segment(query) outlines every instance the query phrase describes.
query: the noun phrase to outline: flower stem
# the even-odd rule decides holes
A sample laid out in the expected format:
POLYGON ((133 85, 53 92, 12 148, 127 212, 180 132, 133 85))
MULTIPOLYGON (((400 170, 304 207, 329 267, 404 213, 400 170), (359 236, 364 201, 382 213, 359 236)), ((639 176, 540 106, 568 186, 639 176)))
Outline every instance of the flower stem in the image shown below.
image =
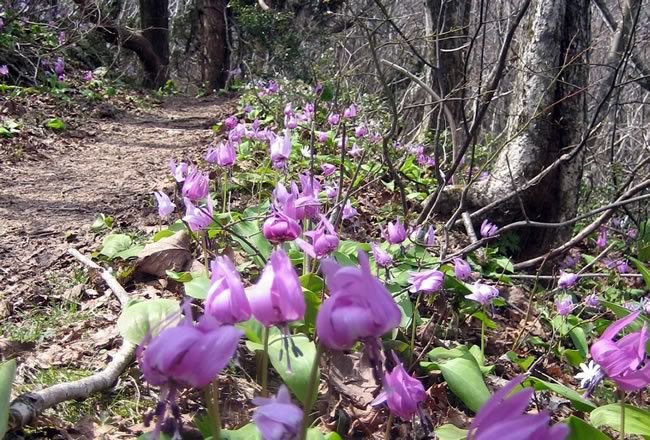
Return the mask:
POLYGON ((411 319, 412 319, 411 339, 410 342, 410 356, 409 365, 412 361, 415 347, 415 343, 417 326, 417 320, 416 320, 418 308, 422 297, 421 291, 417 296, 415 306, 413 310, 411 319))
POLYGON ((623 440, 625 439, 625 392, 621 390, 619 390, 620 404, 620 431, 619 429, 620 435, 620 439, 623 440))
POLYGON ((480 342, 481 346, 480 346, 483 359, 485 359, 485 323, 483 319, 481 319, 481 338, 480 342))
POLYGON ((223 192, 222 211, 222 213, 225 213, 227 209, 227 190, 228 174, 225 170, 223 173, 224 174, 223 185, 222 184, 223 188, 222 187, 223 192))
POLYGON ((263 398, 268 396, 268 364, 269 356, 268 352, 269 342, 269 338, 270 332, 268 327, 264 327, 263 334, 263 354, 261 372, 262 375, 261 379, 262 393, 263 398))
POLYGON ((201 240, 200 241, 203 254, 205 270, 208 277, 210 276, 209 267, 209 263, 207 246, 208 238, 208 231, 206 230, 203 235, 203 239, 201 240))
POLYGON ((219 410, 219 397, 218 378, 215 378, 213 382, 205 389, 205 397, 208 409, 209 420, 212 428, 212 438, 216 440, 220 438, 220 434, 221 426, 219 410))
POLYGON ((384 440, 390 440, 390 434, 392 427, 393 418, 393 414, 389 412, 389 416, 386 422, 385 434, 384 435, 384 440))
POLYGON ((310 413, 317 396, 318 388, 320 380, 319 373, 319 369, 320 359, 323 352, 323 348, 321 344, 317 344, 317 349, 311 370, 304 406, 304 413, 299 440, 306 440, 307 436, 307 432, 310 425, 310 413))

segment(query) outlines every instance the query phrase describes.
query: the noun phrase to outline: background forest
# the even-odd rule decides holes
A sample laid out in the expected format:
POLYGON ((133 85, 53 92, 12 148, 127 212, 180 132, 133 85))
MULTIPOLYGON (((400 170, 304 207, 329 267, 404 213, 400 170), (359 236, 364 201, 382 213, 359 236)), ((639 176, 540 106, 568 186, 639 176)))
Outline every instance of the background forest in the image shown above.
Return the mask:
POLYGON ((650 438, 650 334, 650 226, 648 213, 650 194, 650 10, 642 0, 141 0, 5 0, 0 9, 0 319, 0 432, 11 438, 134 438, 315 439, 319 438, 562 439, 650 438))

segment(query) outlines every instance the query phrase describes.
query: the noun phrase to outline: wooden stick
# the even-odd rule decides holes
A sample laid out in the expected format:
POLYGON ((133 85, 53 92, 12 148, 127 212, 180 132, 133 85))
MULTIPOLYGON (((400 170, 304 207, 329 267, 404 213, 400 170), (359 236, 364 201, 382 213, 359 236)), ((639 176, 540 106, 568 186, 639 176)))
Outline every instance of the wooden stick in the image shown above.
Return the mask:
MULTIPOLYGON (((136 350, 136 345, 124 340, 121 347, 115 354, 105 369, 86 378, 70 382, 58 384, 44 389, 40 391, 21 394, 12 401, 9 410, 9 430, 19 429, 35 421, 43 411, 69 400, 78 400, 87 398, 92 394, 109 388, 115 383, 126 368, 130 365, 134 358, 136 350)), ((92 269, 99 271, 103 279, 121 303, 124 309, 129 301, 129 295, 114 277, 110 270, 104 269, 75 249, 70 248, 68 253, 85 265, 92 269)))

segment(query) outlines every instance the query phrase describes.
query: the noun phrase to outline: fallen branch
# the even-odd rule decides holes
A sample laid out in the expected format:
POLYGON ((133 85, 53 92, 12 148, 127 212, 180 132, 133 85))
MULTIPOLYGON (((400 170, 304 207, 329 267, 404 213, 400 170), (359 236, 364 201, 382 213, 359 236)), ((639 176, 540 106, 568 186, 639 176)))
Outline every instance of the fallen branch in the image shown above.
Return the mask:
MULTIPOLYGON (((21 394, 12 401, 9 410, 9 430, 16 430, 32 423, 46 410, 68 400, 79 400, 87 398, 94 393, 110 388, 133 360, 135 355, 136 345, 124 340, 121 347, 114 355, 112 359, 105 369, 88 377, 76 381, 59 384, 46 388, 40 391, 21 394)), ((121 304, 122 308, 126 307, 129 297, 126 291, 113 276, 111 272, 101 267, 75 249, 69 249, 68 253, 88 267, 99 272, 102 278, 110 288, 121 304)))

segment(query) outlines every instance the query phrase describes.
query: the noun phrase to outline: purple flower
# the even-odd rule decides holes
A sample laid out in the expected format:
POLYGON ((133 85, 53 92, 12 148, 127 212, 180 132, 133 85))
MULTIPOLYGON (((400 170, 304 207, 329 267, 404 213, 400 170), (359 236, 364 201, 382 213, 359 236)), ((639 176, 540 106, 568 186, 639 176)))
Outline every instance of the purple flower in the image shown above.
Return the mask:
POLYGON ((226 324, 233 324, 248 320, 251 316, 251 309, 239 274, 230 259, 226 256, 215 258, 211 264, 211 276, 210 285, 205 302, 205 314, 211 316, 221 323, 226 324))
POLYGON ((211 198, 207 197, 207 208, 203 208, 193 205, 191 200, 187 198, 184 198, 184 202, 186 207, 186 212, 183 220, 187 222, 193 232, 205 229, 213 222, 213 208, 211 198))
POLYGON ((8 66, 6 65, 0 65, 0 76, 8 76, 9 72, 8 66))
POLYGON ((564 259, 560 265, 560 267, 565 268, 574 268, 578 263, 580 259, 580 254, 573 256, 569 253, 564 259))
POLYGON ((285 127, 288 129, 295 129, 298 125, 298 123, 295 117, 291 116, 285 116, 285 127))
POLYGON ((194 325, 189 317, 182 321, 178 326, 166 329, 162 331, 150 341, 145 341, 144 353, 138 356, 145 379, 153 386, 164 386, 162 385, 202 388, 210 384, 213 380, 226 366, 234 354, 239 342, 242 332, 231 325, 221 325, 212 317, 205 315, 200 318, 198 325, 194 325))
POLYGON ((324 143, 325 143, 328 141, 329 137, 328 132, 323 131, 319 131, 318 134, 318 138, 319 142, 324 143))
POLYGON ((278 136, 273 140, 271 141, 270 150, 270 155, 273 165, 277 169, 286 169, 287 163, 291 153, 291 136, 288 128, 285 128, 284 132, 284 136, 278 136))
POLYGON ((286 104, 284 110, 284 115, 287 116, 293 115, 292 103, 290 102, 286 104))
POLYGON ((606 228, 602 227, 601 227, 599 231, 598 237, 596 241, 596 245, 598 249, 599 250, 603 250, 607 245, 608 240, 607 239, 607 235, 608 233, 606 228))
POLYGON ((645 349, 649 336, 647 330, 647 323, 644 322, 642 329, 627 335, 615 342, 613 340, 620 331, 629 325, 641 314, 639 310, 611 324, 591 347, 590 352, 593 358, 610 378, 624 391, 634 391, 642 389, 650 384, 650 363, 645 349))
POLYGON ((0 16, 0 30, 1 32, 4 28, 4 21, 0 16))
POLYGON ((383 235, 390 244, 399 244, 403 242, 407 238, 407 234, 406 230, 404 226, 398 217, 395 222, 389 222, 387 225, 383 235))
POLYGON ((236 157, 236 153, 235 148, 233 143, 229 141, 225 142, 220 142, 216 147, 212 147, 208 149, 206 156, 206 161, 209 163, 215 163, 220 166, 225 167, 230 167, 235 164, 236 157))
POLYGON ((385 389, 372 403, 373 407, 386 402, 390 411, 404 420, 411 420, 418 411, 420 403, 426 399, 426 392, 421 382, 408 374, 397 356, 393 351, 392 355, 396 365, 390 373, 385 373, 383 385, 385 389))
POLYGON ((382 139, 382 135, 376 132, 374 132, 370 134, 368 139, 369 141, 370 142, 374 144, 379 143, 382 139))
POLYGON ((310 238, 313 243, 310 244, 298 238, 296 241, 300 248, 313 258, 323 258, 336 250, 339 243, 339 239, 333 226, 326 217, 321 215, 321 218, 320 222, 314 231, 307 231, 304 235, 310 238))
POLYGON ((418 292, 422 292, 426 294, 431 294, 437 292, 442 288, 444 281, 444 274, 437 270, 430 270, 419 272, 414 272, 410 273, 408 281, 411 285, 409 291, 413 293, 418 292))
POLYGON ((368 133, 368 128, 364 125, 362 125, 355 128, 355 137, 360 138, 361 138, 365 137, 368 133))
POLYGON ((305 301, 300 282, 288 256, 282 249, 274 251, 261 276, 257 283, 248 290, 248 297, 252 312, 255 318, 267 327, 275 325, 282 327, 287 325, 287 323, 302 319, 306 309, 305 301))
POLYGON ((231 116, 225 119, 224 124, 227 130, 231 130, 235 128, 236 127, 238 123, 238 119, 235 115, 231 115, 231 116))
POLYGON ((348 153, 351 157, 355 158, 359 157, 363 153, 363 149, 362 149, 355 143, 352 148, 352 149, 349 150, 348 153))
POLYGON ((228 140, 233 143, 238 143, 240 142, 242 138, 246 136, 247 132, 246 126, 244 124, 238 123, 234 128, 229 131, 228 136, 228 140))
POLYGON ((627 231, 627 235, 630 239, 634 240, 636 239, 638 234, 638 230, 635 228, 631 228, 627 231))
POLYGON ((61 31, 58 36, 58 44, 60 45, 64 45, 66 41, 66 36, 64 31, 61 31))
POLYGON ((435 228, 431 225, 430 225, 425 236, 425 244, 424 242, 425 247, 431 247, 435 245, 436 243, 436 232, 435 228))
POLYGON ((610 260, 612 259, 605 259, 604 262, 607 268, 611 269, 615 269, 618 273, 622 274, 630 272, 630 268, 628 263, 626 259, 610 260))
POLYGON ((258 397, 252 401, 257 407, 252 417, 252 419, 260 432, 264 440, 285 440, 298 438, 300 432, 303 416, 303 412, 301 408, 292 403, 287 387, 283 383, 275 397, 268 398, 258 397))
POLYGON ((266 88, 266 92, 270 94, 274 94, 278 92, 280 88, 278 84, 275 81, 271 80, 266 88))
POLYGON ((477 302, 483 306, 489 305, 493 300, 499 296, 499 292, 498 289, 492 286, 480 283, 481 282, 475 282, 471 288, 472 292, 470 295, 466 295, 465 298, 472 300, 477 302))
POLYGON ((578 278, 579 277, 575 274, 566 272, 561 272, 558 282, 558 287, 562 289, 568 289, 573 287, 577 284, 578 278))
POLYGON ((481 182, 485 182, 490 179, 490 174, 488 171, 484 171, 482 172, 481 172, 478 178, 478 181, 481 182))
POLYGON ((587 307, 594 308, 598 308, 600 305, 600 301, 598 297, 595 293, 593 293, 588 295, 584 298, 584 302, 587 307))
POLYGON ((472 278, 472 273, 470 265, 466 261, 461 258, 453 258, 454 266, 454 272, 457 279, 465 281, 472 278))
POLYGON ((566 295, 559 298, 555 301, 555 305, 558 313, 560 316, 564 317, 568 316, 574 307, 572 298, 566 295))
POLYGON ((316 322, 317 332, 323 344, 332 349, 339 350, 346 350, 352 348, 357 341, 363 341, 373 346, 377 343, 376 339, 400 325, 401 313, 390 293, 382 283, 371 274, 367 255, 363 251, 358 250, 359 267, 343 266, 331 259, 326 259, 321 262, 321 266, 330 295, 322 304, 316 322))
POLYGON ((302 232, 302 230, 296 219, 294 204, 293 200, 289 199, 285 204, 282 210, 278 210, 265 220, 262 229, 264 237, 272 243, 277 244, 288 241, 292 241, 299 237, 302 232))
POLYGON ((340 122, 340 115, 337 113, 331 113, 328 117, 328 122, 333 126, 338 125, 340 122))
POLYGON ((174 212, 175 208, 175 205, 165 193, 160 191, 153 193, 156 199, 158 204, 158 209, 160 217, 164 219, 174 212))
POLYGON ((534 392, 532 388, 527 388, 514 394, 510 393, 525 380, 525 375, 519 375, 513 379, 492 396, 482 407, 471 423, 467 438, 474 440, 519 440, 523 439, 546 440, 565 440, 569 434, 569 428, 562 424, 548 425, 552 418, 545 412, 529 415, 524 413, 534 392))
POLYGON ((54 71, 58 76, 64 75, 65 66, 64 62, 64 58, 58 57, 55 62, 54 65, 54 71))
POLYGON ((480 233, 483 238, 494 236, 497 232, 498 230, 497 226, 491 223, 486 219, 482 222, 480 229, 480 233))
POLYGON ((89 70, 90 71, 85 71, 83 75, 83 80, 88 82, 93 80, 94 79, 93 72, 89 70))
POLYGON ((207 174, 202 173, 197 167, 185 178, 182 190, 182 196, 193 201, 200 200, 208 196, 209 188, 209 179, 207 174))
POLYGON ((248 114, 253 111, 253 106, 249 104, 248 104, 244 107, 243 112, 246 114, 248 114))
POLYGON ((188 167, 187 163, 182 162, 177 165, 175 161, 172 158, 169 163, 169 167, 174 178, 178 183, 183 183, 188 173, 188 167))
POLYGON ((389 267, 393 265, 393 260, 392 256, 383 250, 379 247, 373 242, 370 243, 372 249, 373 255, 375 259, 377 266, 385 268, 389 267))
POLYGON ((352 103, 349 107, 344 110, 344 117, 351 120, 356 118, 357 114, 357 110, 355 105, 352 103))
POLYGON ((324 187, 325 192, 327 197, 330 199, 334 199, 337 197, 338 193, 338 189, 337 185, 329 185, 324 187))
POLYGON ((350 220, 354 218, 358 215, 358 211, 353 207, 350 200, 348 199, 344 207, 343 206, 342 216, 343 220, 350 220))
POLYGON ((337 169, 335 165, 327 163, 321 165, 321 169, 322 173, 323 176, 327 177, 335 173, 337 169))

